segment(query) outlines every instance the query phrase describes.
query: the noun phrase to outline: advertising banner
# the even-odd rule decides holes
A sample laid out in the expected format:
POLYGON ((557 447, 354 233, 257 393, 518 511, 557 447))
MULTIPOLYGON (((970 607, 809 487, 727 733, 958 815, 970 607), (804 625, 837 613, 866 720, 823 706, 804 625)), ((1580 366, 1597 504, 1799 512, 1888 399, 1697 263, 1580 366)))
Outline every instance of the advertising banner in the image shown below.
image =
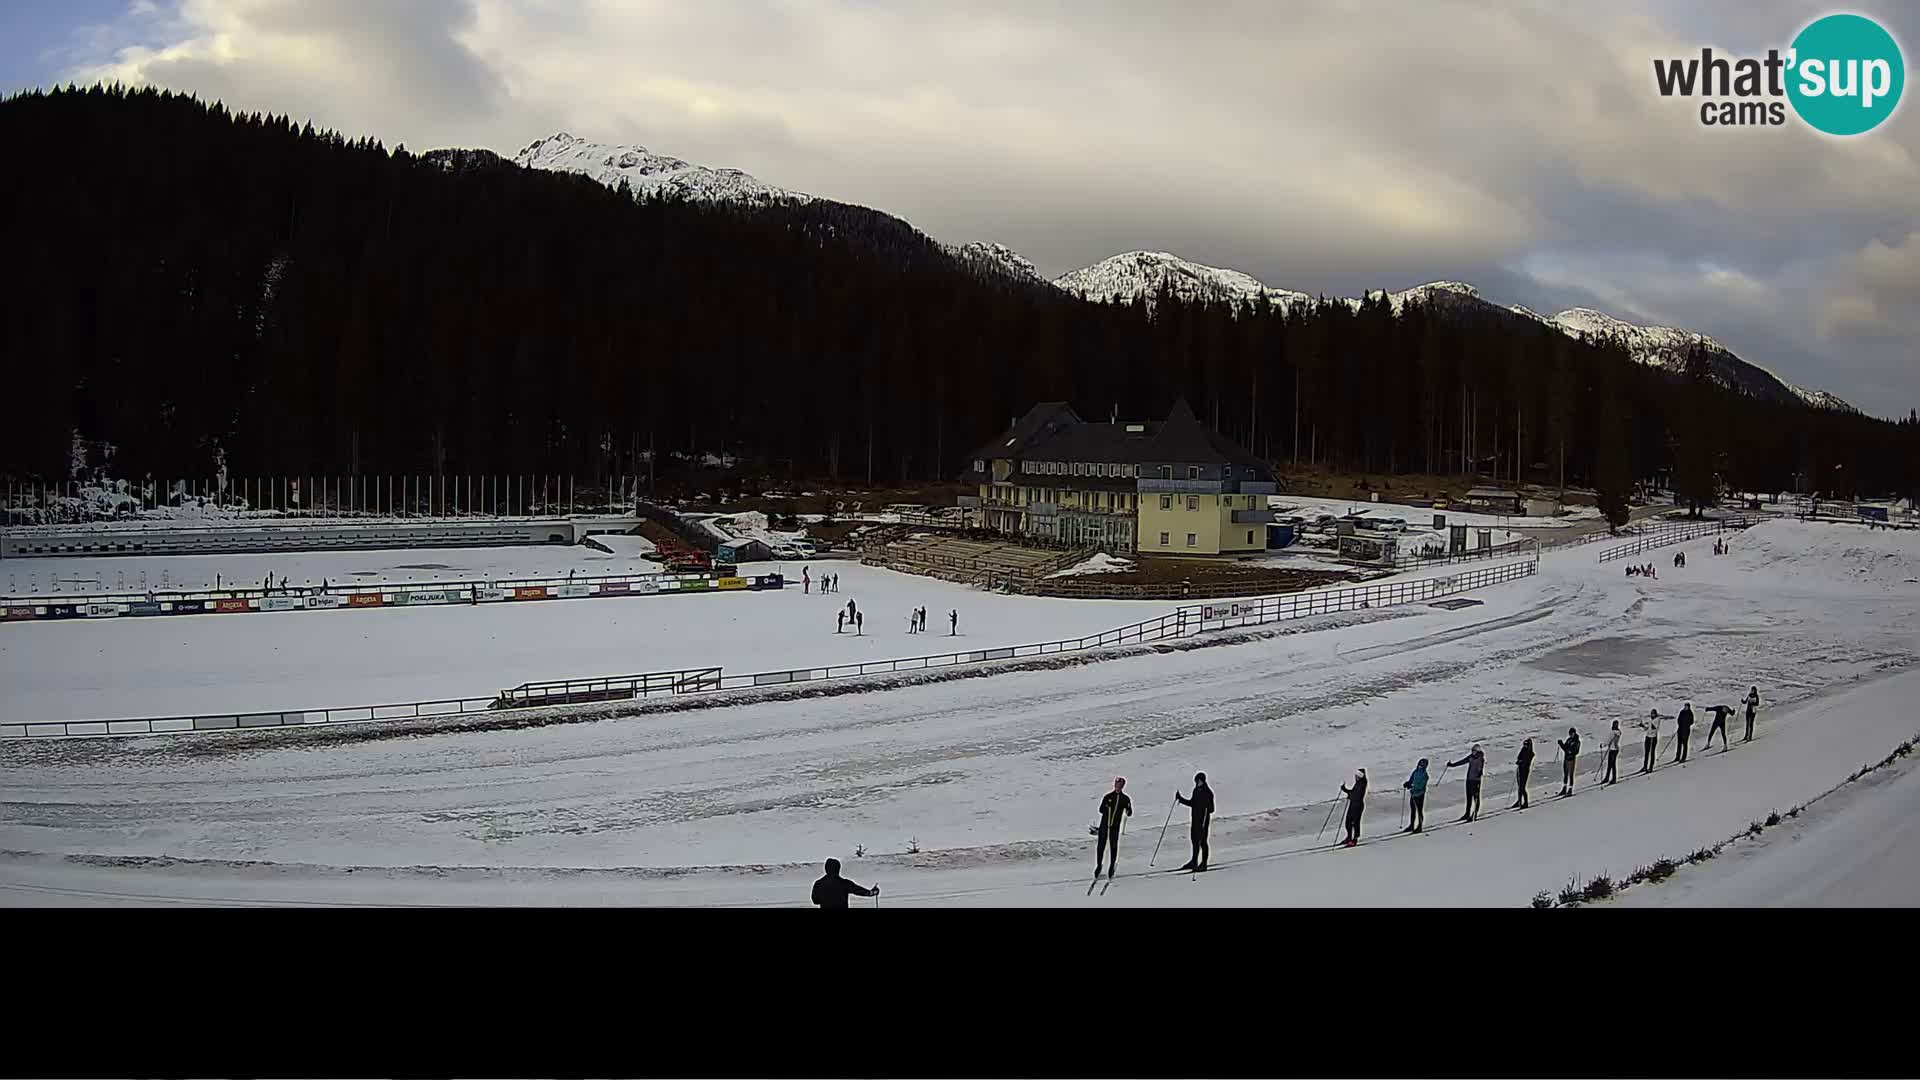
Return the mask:
POLYGON ((735 590, 747 588, 748 583, 746 579, 738 577, 724 577, 716 579, 717 587, 722 590, 735 590))
POLYGON ((260 611, 287 611, 303 609, 306 605, 302 597, 276 596, 261 598, 260 611))
POLYGON ((552 588, 553 595, 562 598, 582 598, 590 595, 590 587, 585 584, 565 584, 552 588))
POLYGON ((222 613, 232 613, 247 612, 252 610, 248 600, 243 598, 225 598, 214 601, 214 611, 222 613))
POLYGON ((347 599, 350 607, 377 607, 383 605, 384 599, 381 594, 353 594, 347 599))
POLYGON ((210 610, 210 601, 195 599, 191 600, 180 600, 172 602, 171 613, 176 614, 198 613, 210 610))
POLYGON ((34 608, 30 606, 21 606, 19 607, 9 607, 4 610, 3 618, 9 620, 22 620, 36 617, 34 608))
POLYGON ((546 587, 516 587, 513 591, 513 600, 535 600, 548 598, 549 594, 546 587))
POLYGON ((330 594, 312 595, 305 598, 305 604, 308 609, 327 609, 336 608, 343 605, 345 598, 330 594))
POLYGON ((442 604, 450 602, 453 598, 451 594, 444 590, 434 590, 430 591, 418 591, 396 594, 396 603, 407 605, 442 604))
POLYGON ((508 600, 512 598, 508 591, 500 588, 489 586, 477 586, 474 590, 475 599, 482 602, 492 602, 508 600))
POLYGON ((126 613, 131 616, 150 616, 162 614, 163 608, 159 602, 141 601, 128 604, 126 613))
POLYGON ((86 614, 90 617, 106 617, 117 616, 121 614, 121 606, 114 604, 88 604, 86 614))

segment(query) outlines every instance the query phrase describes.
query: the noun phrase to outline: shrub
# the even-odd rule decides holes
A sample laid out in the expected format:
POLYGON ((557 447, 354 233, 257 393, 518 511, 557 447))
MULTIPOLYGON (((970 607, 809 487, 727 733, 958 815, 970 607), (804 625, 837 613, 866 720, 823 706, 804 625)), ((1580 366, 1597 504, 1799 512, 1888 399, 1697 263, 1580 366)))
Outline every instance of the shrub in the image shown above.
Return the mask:
POLYGON ((854 854, 856 858, 863 858, 865 853, 863 845, 857 845, 854 854))
POLYGON ((1572 906, 1581 902, 1584 897, 1583 891, 1576 879, 1570 879, 1567 885, 1563 887, 1559 894, 1558 899, 1559 904, 1563 906, 1572 906))
POLYGON ((1770 827, 1778 825, 1782 819, 1781 814, 1777 811, 1771 811, 1765 822, 1766 826, 1770 827))
POLYGON ((1583 894, 1583 898, 1588 901, 1595 901, 1604 900, 1612 896, 1615 891, 1614 883, 1610 877, 1603 873, 1592 879, 1585 887, 1583 894))
POLYGON ((1554 905, 1554 898, 1548 890, 1541 890, 1532 898, 1531 907, 1538 909, 1548 909, 1554 905))
POLYGON ((1647 880, 1655 882, 1659 882, 1672 875, 1677 870, 1677 865, 1670 859, 1662 857, 1643 869, 1647 880))
POLYGON ((908 854, 920 854, 920 848, 916 838, 910 838, 906 850, 908 854))
POLYGON ((1752 821, 1746 831, 1746 835, 1757 836, 1762 832, 1764 827, 1760 821, 1752 821))
POLYGON ((1715 852, 1708 848, 1698 849, 1686 856, 1685 861, 1690 864, 1696 864, 1707 860, 1713 857, 1715 852))

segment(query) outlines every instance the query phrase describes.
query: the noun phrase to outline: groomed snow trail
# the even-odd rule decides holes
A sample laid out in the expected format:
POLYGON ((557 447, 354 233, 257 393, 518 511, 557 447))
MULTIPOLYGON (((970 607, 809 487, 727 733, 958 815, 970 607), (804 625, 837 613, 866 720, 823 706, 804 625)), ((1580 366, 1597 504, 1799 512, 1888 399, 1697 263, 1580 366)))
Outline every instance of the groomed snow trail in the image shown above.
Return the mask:
MULTIPOLYGON (((1670 570, 1671 548, 1651 552, 1662 579, 1628 579, 1579 550, 1548 555, 1539 578, 1482 592, 1483 607, 1415 614, 1234 645, 836 698, 770 702, 534 729, 379 737, 344 743, 156 739, 0 746, 7 781, 0 826, 0 898, 13 903, 215 900, 431 903, 801 903, 819 860, 838 855, 856 880, 881 879, 890 904, 1516 904, 1575 875, 1612 874, 1725 837, 1753 818, 1812 796, 1910 734, 1920 589, 1892 580, 1891 562, 1920 560, 1894 538, 1877 581, 1821 573, 1802 549, 1846 528, 1773 523, 1735 539, 1735 555, 1712 557, 1710 538, 1683 545, 1692 566, 1670 570), (1400 782, 1420 755, 1436 776, 1475 739, 1488 749, 1487 811, 1507 805, 1514 748, 1523 734, 1536 737, 1535 808, 1337 852, 1305 853, 1336 786, 1363 764, 1374 780, 1366 836, 1396 829, 1400 782), (1736 699, 1757 682, 1768 701, 1757 742, 1638 778, 1638 716, 1736 699), (1138 878, 1170 798, 1204 768, 1221 799, 1211 875, 1138 878), (1127 775, 1136 807, 1118 881, 1106 897, 1085 897, 1091 809, 1114 775, 1127 775), (1574 723, 1587 744, 1580 795, 1557 802, 1553 744, 1574 723), (1607 720, 1623 721, 1622 785, 1587 789, 1607 720)), ((1430 795, 1430 827, 1458 815, 1461 769, 1430 795)), ((1184 825, 1175 817, 1160 863, 1185 860, 1184 825)))

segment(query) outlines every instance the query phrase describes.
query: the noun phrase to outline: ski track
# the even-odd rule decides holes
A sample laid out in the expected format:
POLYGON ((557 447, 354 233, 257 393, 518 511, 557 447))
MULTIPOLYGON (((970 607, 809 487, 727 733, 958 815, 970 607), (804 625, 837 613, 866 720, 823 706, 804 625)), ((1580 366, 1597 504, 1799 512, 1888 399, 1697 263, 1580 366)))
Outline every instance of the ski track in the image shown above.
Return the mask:
MULTIPOLYGON (((112 740, 0 745, 7 794, 0 801, 0 848, 51 856, 101 854, 215 864, 360 868, 447 867, 623 873, 636 867, 793 865, 831 853, 899 851, 911 836, 925 849, 911 864, 959 869, 1063 860, 1058 883, 1083 882, 1085 818, 1113 774, 1134 776, 1135 830, 1164 814, 1170 786, 1204 767, 1223 795, 1215 848, 1284 838, 1318 829, 1334 783, 1367 763, 1376 791, 1368 820, 1394 821, 1403 774, 1420 755, 1433 758, 1433 807, 1461 789, 1463 770, 1441 771, 1474 740, 1488 744, 1487 820, 1509 813, 1513 745, 1582 728, 1582 776, 1599 771, 1606 720, 1622 721, 1622 776, 1638 768, 1640 730, 1628 726, 1653 705, 1669 716, 1684 699, 1703 709, 1760 684, 1769 707, 1790 706, 1834 687, 1903 671, 1913 664, 1920 594, 1895 587, 1834 592, 1761 578, 1768 554, 1742 539, 1733 557, 1713 558, 1709 538, 1677 546, 1699 562, 1658 581, 1620 580, 1618 563, 1593 567, 1590 549, 1549 554, 1540 577, 1476 594, 1486 605, 1451 613, 1423 607, 1335 625, 1245 635, 1222 646, 1148 651, 1122 658, 823 697, 775 698, 513 730, 423 730, 366 740, 112 740)), ((1535 807, 1547 806, 1560 772, 1544 753, 1535 765, 1535 807)), ((994 884, 919 897, 978 895, 994 884)), ((1671 721, 1665 722, 1661 758, 1670 755, 1671 721)))

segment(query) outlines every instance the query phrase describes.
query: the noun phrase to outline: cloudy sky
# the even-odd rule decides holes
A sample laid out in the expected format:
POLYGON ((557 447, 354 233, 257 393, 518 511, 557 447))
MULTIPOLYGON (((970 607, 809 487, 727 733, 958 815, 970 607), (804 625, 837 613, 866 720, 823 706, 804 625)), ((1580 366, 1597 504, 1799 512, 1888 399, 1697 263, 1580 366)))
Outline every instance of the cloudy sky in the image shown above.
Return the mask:
MULTIPOLYGON (((1148 248, 1247 271, 1275 286, 1342 294, 1444 278, 1474 282, 1489 298, 1549 312, 1585 304, 1631 320, 1697 328, 1791 381, 1832 391, 1877 415, 1904 415, 1920 396, 1920 112, 1910 102, 1872 134, 1840 141, 1802 127, 1704 129, 1693 105, 1653 93, 1651 58, 1781 47, 1826 5, 1765 0, 1576 4, 1545 0, 1301 0, 1237 3, 804 0, 9 0, 0 11, 0 88, 107 79, 163 85, 421 150, 457 144, 509 153, 554 130, 744 169, 771 183, 892 211, 945 241, 1000 240, 1054 275, 1127 249, 1148 248)), ((1920 4, 1880 0, 1849 7, 1888 26, 1914 62, 1920 4)))

